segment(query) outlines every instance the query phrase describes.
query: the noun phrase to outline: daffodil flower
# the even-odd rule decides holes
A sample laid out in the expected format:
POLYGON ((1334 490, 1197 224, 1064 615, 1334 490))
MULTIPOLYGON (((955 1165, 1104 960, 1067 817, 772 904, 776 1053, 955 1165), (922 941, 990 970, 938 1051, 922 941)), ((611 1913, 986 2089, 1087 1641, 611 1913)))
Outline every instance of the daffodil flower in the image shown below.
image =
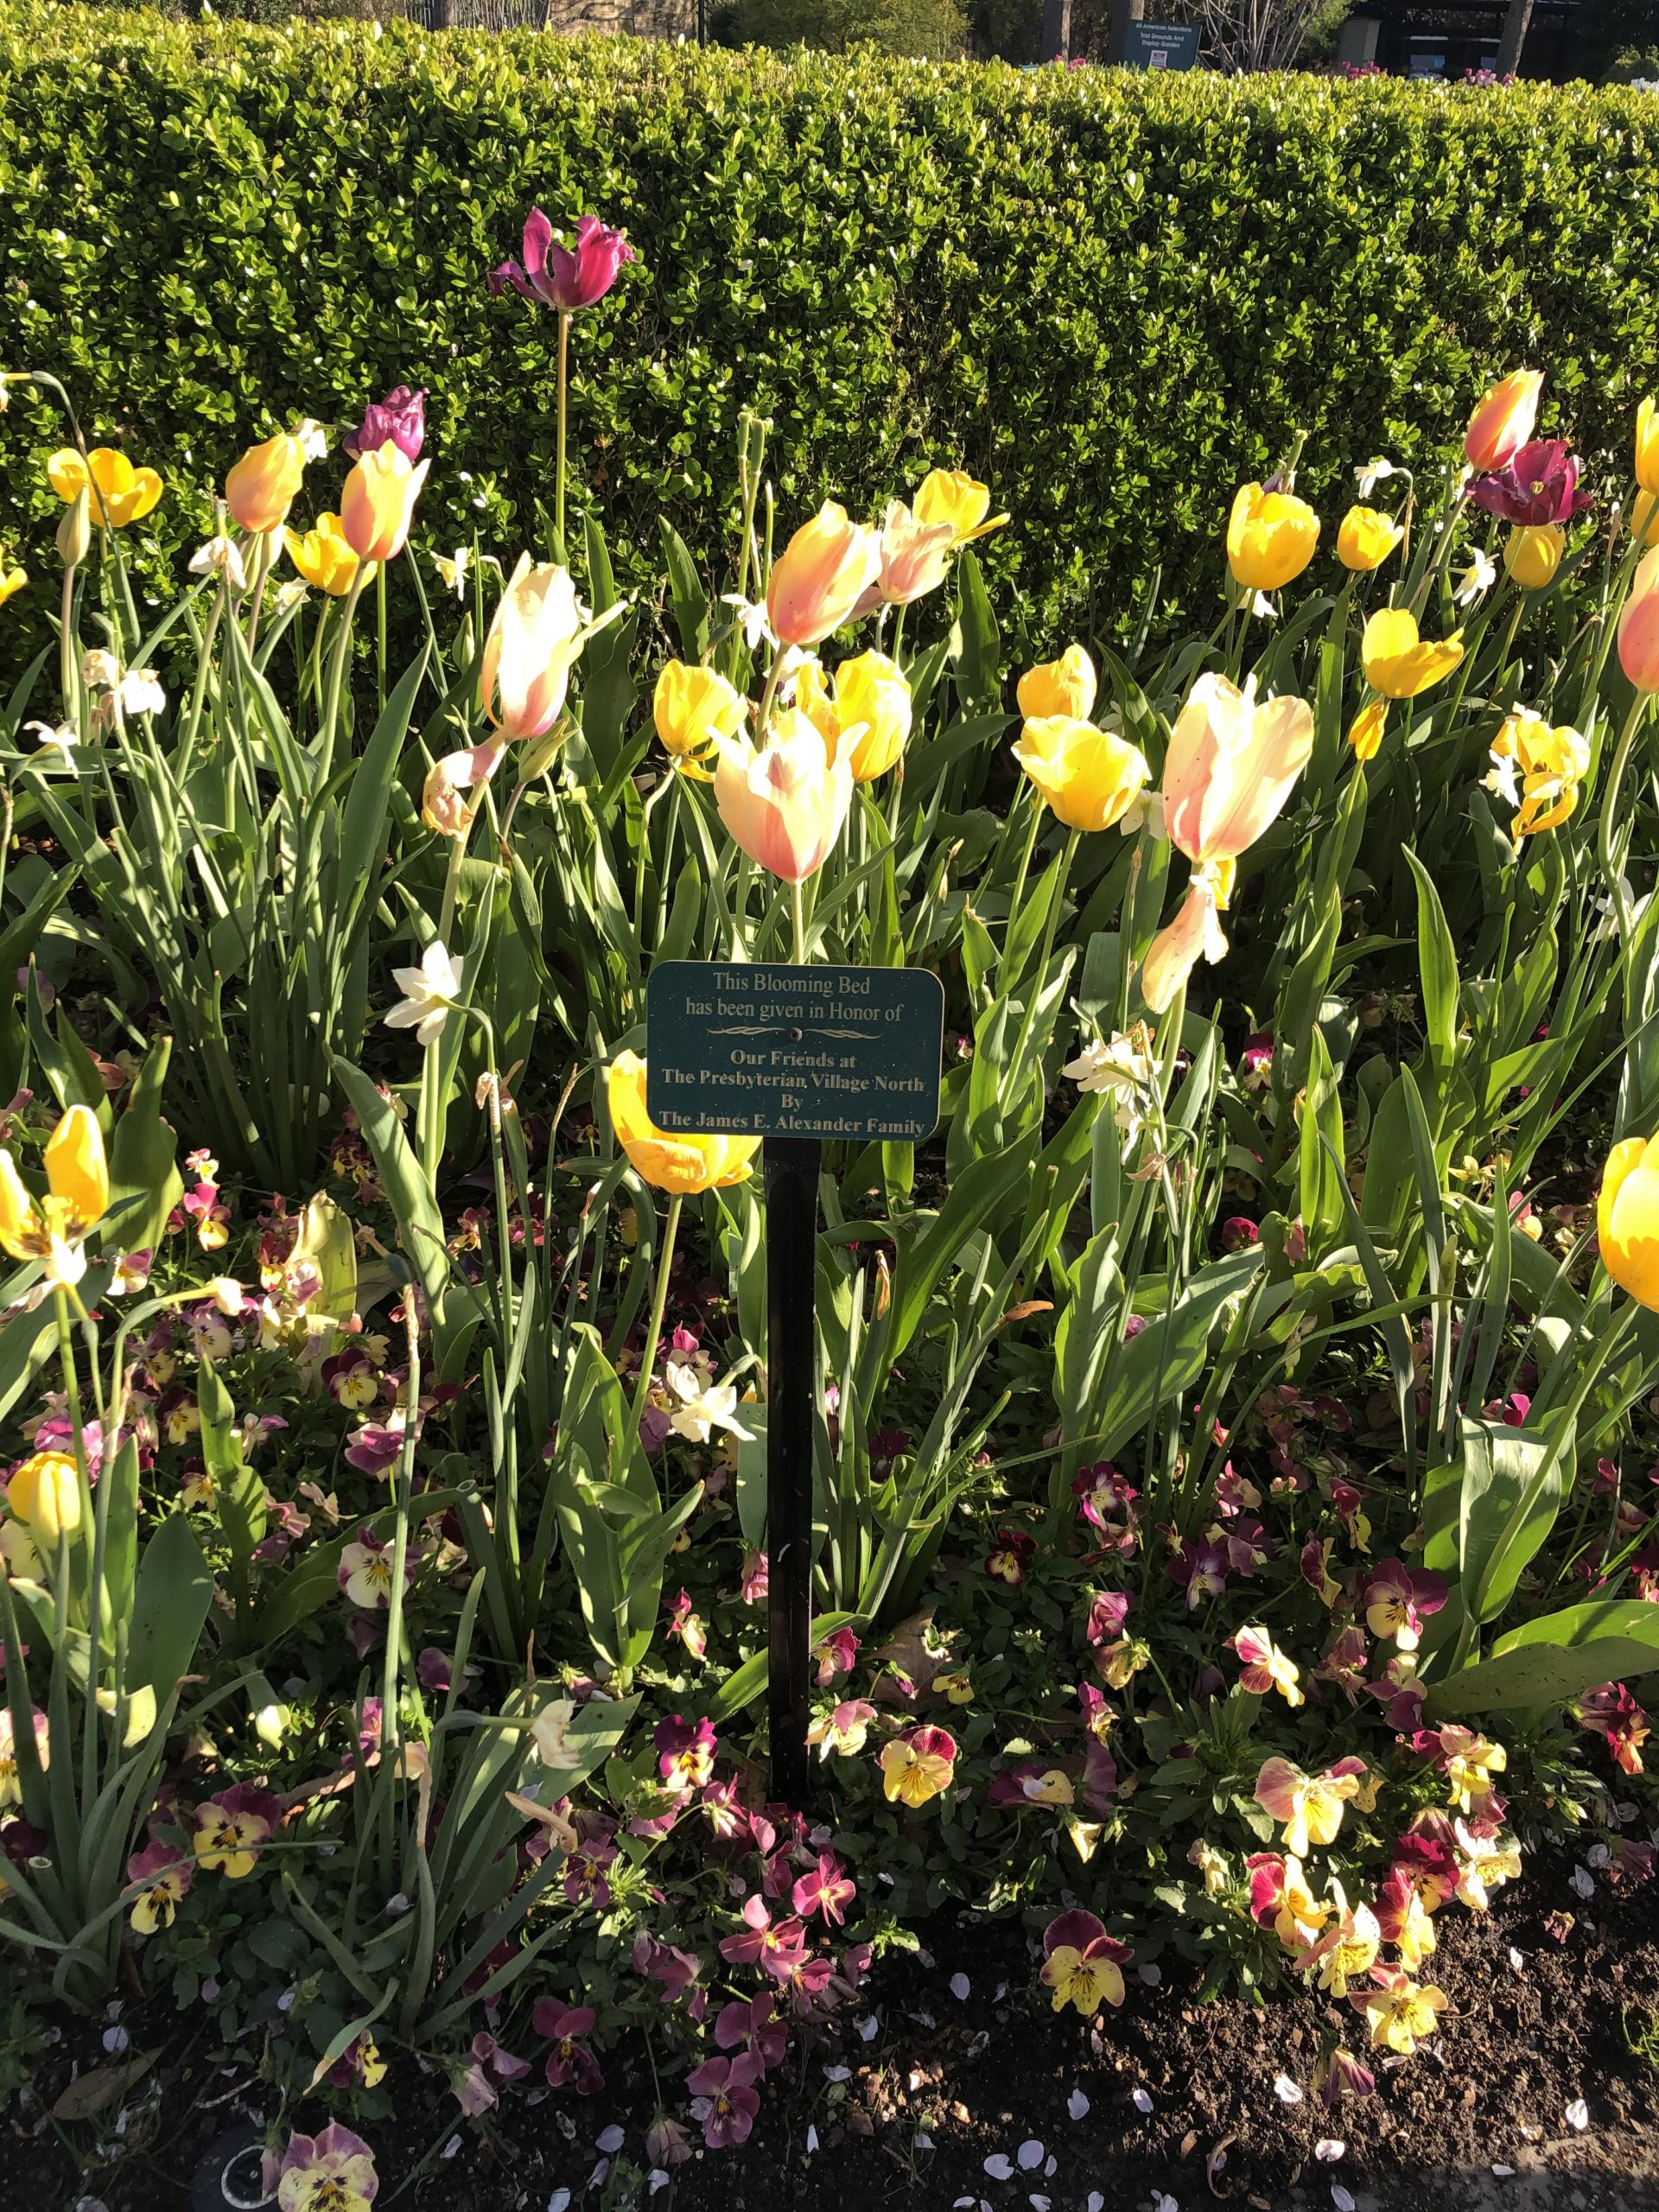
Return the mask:
POLYGON ((393 980, 404 996, 384 1018, 385 1026, 397 1028, 415 1028, 418 1043, 428 1047, 441 1035, 450 1013, 459 1007, 463 988, 463 970, 442 942, 435 940, 426 947, 419 967, 394 969, 393 980))
POLYGON ((707 1443, 716 1427, 743 1441, 753 1441, 753 1433, 744 1427, 734 1415, 739 1395, 734 1383, 707 1384, 692 1367, 671 1361, 665 1369, 668 1387, 680 1402, 671 1414, 671 1427, 675 1434, 699 1443, 707 1443))

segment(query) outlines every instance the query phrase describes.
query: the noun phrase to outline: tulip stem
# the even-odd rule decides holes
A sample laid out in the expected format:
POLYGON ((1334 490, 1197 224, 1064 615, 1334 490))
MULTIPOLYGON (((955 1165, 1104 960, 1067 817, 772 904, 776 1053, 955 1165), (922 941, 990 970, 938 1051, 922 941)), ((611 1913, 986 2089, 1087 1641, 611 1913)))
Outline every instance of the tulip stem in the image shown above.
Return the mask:
MULTIPOLYGON (((1041 943, 1023 1014, 1017 1043, 1008 1067, 1016 1085, 1020 1082, 1036 1020, 1038 1004, 1043 990, 1071 868, 1082 835, 1077 829, 1068 829, 1067 839, 1058 862, 1041 943)), ((1010 985, 1018 979, 1008 978, 1010 985)))
POLYGON ((560 310, 557 319, 556 445, 556 550, 559 559, 568 564, 565 545, 569 341, 571 316, 569 310, 560 310))
POLYGON ((796 965, 805 964, 807 957, 804 892, 803 882, 797 880, 791 883, 791 899, 793 959, 796 965))
POLYGON ((1628 955, 1635 919, 1633 903, 1619 863, 1614 854, 1619 791, 1635 741, 1649 702, 1648 694, 1637 693, 1621 733, 1604 791, 1598 827, 1599 859, 1614 906, 1623 950, 1628 955))
POLYGON ((630 1414, 628 1436, 631 1442, 638 1439, 661 1335, 683 1195, 677 1192, 669 1195, 650 1319, 630 1414))
POLYGON ((1023 902, 1025 887, 1044 816, 1044 805, 1033 789, 1030 793, 1033 804, 1031 824, 1010 898, 1003 950, 1006 955, 1008 942, 1023 902))
POLYGON ((386 563, 376 563, 378 713, 384 713, 386 696, 386 680, 388 659, 386 563))
POLYGON ((355 609, 365 580, 363 564, 359 563, 343 604, 330 660, 327 696, 323 706, 322 725, 318 745, 319 784, 326 784, 331 772, 340 700, 344 680, 355 609))
POLYGON ((248 622, 247 645, 250 659, 253 658, 257 639, 264 593, 272 560, 275 532, 268 531, 259 533, 248 622))
POLYGON ((60 614, 60 681, 63 696, 63 716, 65 723, 73 728, 79 737, 86 736, 82 718, 73 611, 76 567, 66 564, 63 580, 60 614))

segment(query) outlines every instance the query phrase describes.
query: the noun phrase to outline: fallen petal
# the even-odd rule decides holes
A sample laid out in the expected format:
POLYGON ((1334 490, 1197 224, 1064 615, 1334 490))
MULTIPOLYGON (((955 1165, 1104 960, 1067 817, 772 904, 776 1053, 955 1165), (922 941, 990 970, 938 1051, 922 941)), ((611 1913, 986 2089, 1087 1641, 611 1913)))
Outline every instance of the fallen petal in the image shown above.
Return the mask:
POLYGON ((1086 2116, 1090 2108, 1089 2098, 1081 2088, 1074 2088, 1068 2100, 1068 2111, 1071 2118, 1075 2121, 1079 2121, 1086 2116))

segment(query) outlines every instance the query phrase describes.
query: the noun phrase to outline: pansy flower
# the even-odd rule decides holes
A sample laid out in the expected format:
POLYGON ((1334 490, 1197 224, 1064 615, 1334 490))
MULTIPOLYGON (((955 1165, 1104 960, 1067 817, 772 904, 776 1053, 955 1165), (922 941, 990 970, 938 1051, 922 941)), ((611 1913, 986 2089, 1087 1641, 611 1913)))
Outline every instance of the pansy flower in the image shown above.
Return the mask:
POLYGON ((817 1912, 830 1925, 842 1925, 845 1916, 845 1908, 855 1897, 855 1885, 847 1876, 842 1862, 833 1852, 821 1852, 814 1867, 793 1883, 791 1899, 796 1913, 809 1920, 817 1912))
POLYGON ((864 1746, 869 1726, 875 1717, 875 1707, 866 1700, 850 1700, 837 1704, 832 1710, 817 1715, 809 1726, 807 1737, 808 1745, 816 1746, 821 1761, 827 1760, 832 1751, 842 1756, 855 1756, 864 1746))
POLYGON ((988 1795, 991 1804, 1023 1808, 1028 1805, 1069 1806, 1074 1802, 1074 1790, 1071 1779, 1062 1770, 1048 1765, 1039 1758, 1029 1758, 1000 1772, 992 1778, 988 1795))
POLYGON ((677 2002, 697 1981, 702 1971, 702 1959, 673 1945, 660 1942, 644 1929, 637 1934, 630 1959, 635 1973, 658 1981, 668 2003, 677 2002))
POLYGON ((1335 1910, 1332 1923, 1318 1939, 1300 1962, 1300 1971, 1317 1973, 1320 1987, 1338 1999, 1347 1995, 1349 1981, 1357 1980, 1375 1965, 1383 1937, 1376 1914, 1363 1903, 1350 1907, 1341 1882, 1332 1880, 1329 1886, 1335 1910))
POLYGON ((1376 1966, 1370 1970, 1376 1988, 1351 1993, 1348 2001, 1366 2018, 1373 2049, 1388 2049, 1402 2056, 1411 2056, 1420 2043, 1437 2032, 1439 2014, 1449 2003, 1444 1993, 1433 1985, 1418 1985, 1402 1970, 1376 1966))
POLYGON ((1414 1748, 1431 1757, 1436 1768, 1446 1777, 1448 1785, 1447 1803, 1467 1814, 1494 1791, 1493 1777, 1507 1769, 1507 1753, 1505 1748, 1461 1726, 1453 1723, 1440 1729, 1421 1731, 1414 1740, 1414 1748))
POLYGON ((1480 1834, 1461 1819, 1455 1825, 1459 1871, 1454 1891, 1460 1902, 1473 1910, 1486 1910, 1491 1892, 1506 1882, 1518 1878, 1522 1870, 1522 1854, 1513 1839, 1480 1834))
POLYGON ((653 1731, 653 1745, 658 1754, 658 1772, 668 1785, 678 1790, 700 1789, 711 1780, 718 1739, 712 1724, 705 1716, 694 1724, 677 1714, 658 1721, 653 1731))
POLYGON ((1344 2097, 1362 2098, 1373 2094, 1376 2085, 1374 2073, 1345 2049, 1332 2049, 1315 2072, 1314 2088, 1326 2108, 1334 2107, 1344 2097))
POLYGON ((1110 1688, 1121 1690, 1151 1662, 1150 1647, 1139 1638, 1119 1638, 1097 1649, 1094 1656, 1096 1669, 1110 1688))
POLYGON ((593 2031, 597 2015, 590 2006, 569 2007, 560 1999, 550 1997, 539 2000, 532 2012, 532 2026, 537 2035, 550 2038, 552 2044, 545 2063, 544 2074, 550 2087, 572 2086, 578 2095, 591 2095, 603 2086, 603 2073, 583 2039, 593 2031))
POLYGON ((281 2212, 366 2212, 377 2195, 378 2184, 371 2146, 336 2120, 312 2137, 296 2133, 291 2139, 282 2159, 276 2197, 281 2212))
POLYGON ((1074 1910, 1061 1914, 1047 1926, 1044 1937, 1045 1961, 1039 1978, 1052 1993, 1052 2010, 1059 2012, 1070 2004, 1086 2018, 1094 2018, 1103 2003, 1120 2007, 1125 1999, 1122 1967, 1133 1956, 1128 1946, 1109 1936, 1098 1917, 1084 1910, 1074 1910))
POLYGON ((1400 1964, 1408 1971, 1414 1970, 1436 1948, 1437 1942, 1429 1906, 1409 1864, 1396 1861, 1378 1892, 1375 1912, 1382 1940, 1395 1947, 1400 1964))
POLYGON ((1264 1696, 1276 1688, 1293 1709, 1305 1703, 1305 1694, 1300 1687, 1300 1670, 1273 1642, 1267 1630, 1253 1624, 1240 1629, 1227 1645, 1241 1661, 1240 1688, 1251 1694, 1264 1696))
POLYGON ((192 1846, 200 1871, 224 1872, 228 1878, 239 1879, 251 1874, 281 1816, 280 1802, 276 1795, 257 1783, 243 1783, 219 1793, 197 1809, 192 1846))
POLYGON ((1254 1794, 1255 1799, 1284 1829, 1283 1842, 1287 1853, 1300 1859, 1313 1843, 1329 1846, 1339 1830, 1346 1804, 1361 1797, 1370 1778, 1364 1763, 1355 1756, 1339 1761, 1318 1776, 1309 1776, 1281 1756, 1269 1758, 1260 1769, 1254 1794))
POLYGON ((689 1593, 683 1587, 671 1603, 667 1634, 680 1640, 690 1656, 701 1662, 706 1655, 707 1637, 703 1624, 694 1610, 689 1593))
POLYGON ((1197 1545, 1185 1539, 1179 1540, 1166 1568, 1173 1580, 1185 1591, 1187 1609, 1193 1611, 1204 1599, 1217 1597, 1224 1591, 1230 1561, 1228 1545, 1217 1536, 1211 1535, 1197 1545))
POLYGON ((128 1882, 146 1885, 131 1904, 130 1922, 136 1932, 145 1936, 173 1924, 181 1901, 191 1886, 195 1862, 178 1847, 157 1839, 128 1858, 127 1869, 128 1882))
POLYGON ((1036 1549, 1034 1539, 1022 1533, 1004 1528, 997 1532, 996 1538, 984 1562, 985 1573, 1013 1586, 1024 1582, 1028 1564, 1036 1549))
POLYGON ((735 2000, 726 2005, 715 2018, 714 2034, 715 2044, 724 2050, 745 2047, 760 2074, 781 2063, 787 2048, 786 2024, 774 2017, 776 1999, 771 1991, 762 1991, 748 2000, 735 2000))
POLYGON ((1640 1748, 1649 1734, 1649 1716, 1624 1683, 1605 1682, 1586 1692, 1575 1702, 1580 1726, 1603 1737, 1613 1758, 1625 1774, 1634 1776, 1644 1771, 1640 1748))
POLYGON ((760 2102, 754 2085, 760 2071, 753 2056, 745 2050, 733 2058, 711 2057, 687 2074, 685 2085, 693 2096, 692 2113, 702 2126, 705 2145, 712 2149, 735 2145, 747 2140, 760 2102))
POLYGON ((1343 1691, 1351 1705, 1357 1703, 1360 1692, 1367 1687, 1363 1679, 1369 1649, 1365 1631, 1357 1624, 1350 1623, 1334 1634, 1314 1671, 1315 1679, 1336 1683, 1343 1691))
MULTIPOLYGON (((353 1605, 368 1612, 389 1608, 396 1561, 392 1540, 379 1538, 367 1523, 360 1528, 357 1540, 343 1547, 335 1573, 338 1586, 353 1605)), ((404 1560, 405 1583, 412 1581, 421 1554, 411 1547, 404 1560)))
POLYGON ((1073 1480, 1071 1489, 1077 1500, 1077 1515, 1099 1531, 1103 1540, 1103 1549, 1115 1549, 1126 1556, 1135 1552, 1137 1542, 1135 1500, 1140 1493, 1111 1464, 1103 1462, 1084 1468, 1073 1480))
POLYGON ((828 1687, 837 1676, 849 1673, 860 1646, 860 1637, 849 1628, 843 1626, 813 1646, 811 1656, 816 1669, 816 1679, 818 1688, 828 1687))
POLYGON ((757 1964, 771 1979, 782 1982, 788 1980, 793 1966, 804 1953, 805 1938, 803 1923, 797 1917, 773 1923, 763 1896, 750 1896, 742 1908, 743 1929, 719 1942, 720 1955, 730 1964, 757 1964))
POLYGON ((1252 1917, 1261 1925, 1271 1927, 1286 1951, 1300 1956, 1316 1941, 1329 1916, 1330 1907, 1313 1894, 1299 1855, 1258 1853, 1247 1858, 1252 1917))
POLYGON ((886 1798, 917 1808, 939 1795, 951 1783, 957 1748, 955 1739, 947 1731, 931 1726, 920 1726, 900 1732, 884 1746, 879 1758, 886 1798))
POLYGON ((1418 1649, 1423 1620, 1443 1608, 1446 1596, 1446 1579, 1435 1573, 1414 1572, 1397 1558, 1382 1562, 1363 1584, 1363 1598, 1368 1627, 1376 1638, 1394 1641, 1398 1650, 1409 1653, 1418 1649))
POLYGON ((1085 1639, 1092 1645, 1103 1645, 1122 1636, 1128 1614, 1135 1602, 1134 1592, 1102 1589, 1091 1598, 1085 1624, 1085 1639))

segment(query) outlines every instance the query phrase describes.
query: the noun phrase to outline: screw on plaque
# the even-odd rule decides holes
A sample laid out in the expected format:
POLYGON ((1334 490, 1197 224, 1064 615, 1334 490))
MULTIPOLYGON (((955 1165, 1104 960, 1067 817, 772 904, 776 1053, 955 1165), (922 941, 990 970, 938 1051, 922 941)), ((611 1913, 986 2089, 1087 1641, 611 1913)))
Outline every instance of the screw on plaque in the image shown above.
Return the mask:
POLYGON ((798 1027, 791 1027, 787 1033, 790 1041, 802 1041, 804 1032, 798 1027))

